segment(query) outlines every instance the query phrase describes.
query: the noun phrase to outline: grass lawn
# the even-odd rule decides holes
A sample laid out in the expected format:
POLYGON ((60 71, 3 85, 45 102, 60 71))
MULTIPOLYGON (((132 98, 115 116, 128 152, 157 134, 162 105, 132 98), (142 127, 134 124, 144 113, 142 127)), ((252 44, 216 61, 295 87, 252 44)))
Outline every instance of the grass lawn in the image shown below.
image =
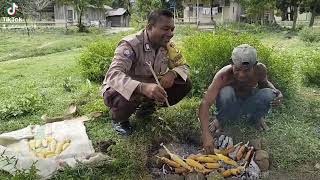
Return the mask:
MULTIPOLYGON (((153 148, 158 147, 161 141, 168 141, 172 139, 170 134, 174 134, 181 141, 197 142, 200 138, 199 125, 197 118, 197 110, 200 102, 200 98, 187 98, 174 107, 159 110, 156 114, 162 117, 164 121, 149 120, 145 121, 132 117, 133 125, 137 131, 131 137, 123 138, 115 134, 111 129, 110 117, 99 95, 99 84, 89 82, 81 76, 77 61, 83 47, 99 38, 109 38, 101 34, 74 34, 68 35, 56 33, 42 33, 29 36, 13 33, 7 33, 0 36, 0 68, 0 134, 25 127, 30 124, 43 124, 40 118, 45 112, 50 116, 62 114, 70 103, 75 102, 80 110, 80 114, 85 114, 95 111, 105 111, 104 117, 86 123, 87 131, 91 140, 95 143, 101 140, 113 139, 117 144, 109 148, 108 154, 115 158, 115 162, 95 167, 80 166, 76 169, 68 169, 55 175, 52 179, 142 179, 150 178, 147 167, 148 155, 153 148)), ((238 141, 246 141, 257 138, 264 138, 266 147, 272 158, 270 179, 306 177, 320 179, 320 172, 313 167, 320 160, 320 120, 320 89, 316 87, 308 87, 301 85, 296 99, 287 100, 284 106, 277 110, 273 110, 268 119, 272 129, 267 132, 259 133, 245 123, 239 122, 230 124, 226 130, 238 141)), ((309 52, 320 49, 320 43, 306 44, 296 36, 290 39, 286 38, 285 33, 280 33, 265 33, 259 36, 264 44, 277 50, 292 54, 297 58, 297 67, 304 63, 303 56, 309 52)), ((176 40, 181 40, 183 36, 191 34, 178 29, 176 35, 176 40)), ((7 172, 0 172, 0 179, 12 177, 7 172)), ((20 175, 17 179, 24 177, 20 175)))

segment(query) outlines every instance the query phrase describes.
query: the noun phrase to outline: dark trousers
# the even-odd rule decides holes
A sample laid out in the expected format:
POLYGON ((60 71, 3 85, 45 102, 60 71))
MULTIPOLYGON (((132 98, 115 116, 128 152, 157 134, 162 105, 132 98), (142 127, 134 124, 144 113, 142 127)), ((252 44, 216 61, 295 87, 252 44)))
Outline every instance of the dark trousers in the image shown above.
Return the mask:
POLYGON ((270 104, 276 96, 276 95, 271 88, 256 89, 254 93, 248 97, 242 98, 237 97, 234 88, 230 86, 226 86, 221 89, 217 98, 216 105, 218 113, 216 118, 221 122, 228 120, 235 120, 240 119, 241 115, 245 115, 249 117, 251 121, 256 121, 268 114, 269 109, 271 108, 270 104))
MULTIPOLYGON (((112 119, 117 122, 122 122, 127 121, 130 116, 136 111, 140 104, 144 102, 145 101, 154 101, 142 95, 134 93, 131 97, 129 101, 123 97, 123 96, 113 89, 109 87, 103 95, 105 105, 109 107, 111 112, 112 119)), ((168 96, 168 100, 170 105, 173 105, 177 103, 185 97, 191 89, 192 88, 192 84, 189 78, 185 81, 184 81, 180 78, 176 78, 172 87, 165 90, 168 96)))

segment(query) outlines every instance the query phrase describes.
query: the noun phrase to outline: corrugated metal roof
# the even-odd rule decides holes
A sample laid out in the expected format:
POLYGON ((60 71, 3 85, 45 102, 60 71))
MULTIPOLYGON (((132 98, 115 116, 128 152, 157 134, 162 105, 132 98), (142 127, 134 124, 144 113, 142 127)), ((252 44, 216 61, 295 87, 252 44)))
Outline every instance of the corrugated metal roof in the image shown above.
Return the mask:
MULTIPOLYGON (((112 10, 113 8, 109 6, 105 5, 103 5, 103 8, 106 10, 112 10)), ((96 8, 101 8, 93 5, 88 4, 90 5, 87 5, 87 7, 96 8)))
POLYGON ((119 8, 117 9, 108 11, 107 13, 106 11, 107 16, 120 16, 126 13, 127 10, 123 8, 119 8))
POLYGON ((104 6, 103 5, 104 9, 108 10, 112 10, 113 8, 109 6, 105 5, 104 6))

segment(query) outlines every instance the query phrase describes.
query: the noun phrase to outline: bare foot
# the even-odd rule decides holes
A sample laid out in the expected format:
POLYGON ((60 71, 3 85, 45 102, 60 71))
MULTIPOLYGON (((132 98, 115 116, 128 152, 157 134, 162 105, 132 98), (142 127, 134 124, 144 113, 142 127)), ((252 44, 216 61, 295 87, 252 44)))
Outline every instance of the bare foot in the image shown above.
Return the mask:
POLYGON ((264 118, 260 118, 262 119, 259 119, 256 125, 256 129, 260 131, 266 131, 270 130, 270 129, 266 123, 264 118))

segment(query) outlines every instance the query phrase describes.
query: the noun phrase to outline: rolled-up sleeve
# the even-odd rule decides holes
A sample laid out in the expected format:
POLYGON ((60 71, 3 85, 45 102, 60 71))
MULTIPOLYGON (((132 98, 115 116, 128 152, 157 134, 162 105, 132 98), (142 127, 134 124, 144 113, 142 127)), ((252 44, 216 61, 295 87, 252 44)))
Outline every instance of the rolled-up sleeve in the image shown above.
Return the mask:
POLYGON ((132 79, 131 77, 127 75, 127 73, 130 69, 134 60, 135 60, 135 54, 132 48, 128 43, 122 41, 116 49, 115 52, 113 59, 108 71, 107 71, 103 85, 114 89, 118 92, 124 97, 128 100, 129 100, 135 89, 136 89, 140 82, 132 79))
POLYGON ((169 42, 167 45, 168 56, 169 60, 169 69, 171 69, 175 71, 184 81, 186 81, 190 71, 186 61, 181 52, 176 46, 173 42, 169 42))
POLYGON ((189 71, 189 67, 186 63, 185 65, 178 66, 173 68, 172 70, 173 70, 185 81, 187 80, 189 73, 190 69, 189 71))

